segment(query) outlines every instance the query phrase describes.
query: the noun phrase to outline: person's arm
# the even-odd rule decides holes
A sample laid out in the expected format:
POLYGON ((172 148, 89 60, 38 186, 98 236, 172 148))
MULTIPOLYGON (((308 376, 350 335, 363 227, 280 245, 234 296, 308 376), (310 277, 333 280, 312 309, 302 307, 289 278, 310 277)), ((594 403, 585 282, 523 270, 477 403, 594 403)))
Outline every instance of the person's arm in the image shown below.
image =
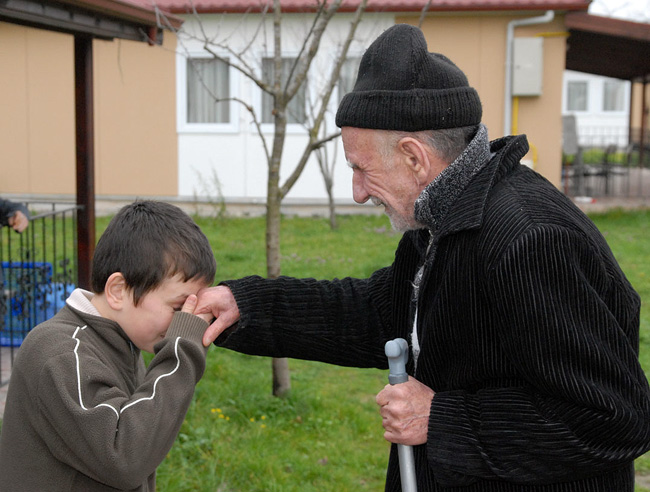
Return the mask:
MULTIPOLYGON (((231 313, 228 317, 229 321, 239 318, 237 323, 223 333, 216 341, 218 345, 247 354, 275 357, 288 357, 321 361, 340 365, 362 367, 388 367, 383 346, 391 335, 392 325, 391 295, 392 283, 392 267, 376 271, 369 279, 346 278, 327 281, 282 277, 272 280, 254 277, 224 282, 233 294, 238 314, 231 313)), ((203 292, 199 294, 199 305, 197 312, 206 311, 210 295, 203 292)), ((216 317, 224 314, 218 309, 212 309, 216 317)))
POLYGON ((647 381, 638 361, 638 298, 617 270, 616 263, 586 236, 560 228, 532 229, 510 247, 493 269, 484 289, 496 311, 500 329, 500 345, 526 383, 515 387, 437 392, 432 401, 427 444, 428 457, 440 483, 448 485, 468 484, 478 478, 501 479, 530 484, 573 480, 628 463, 650 447, 650 394, 647 381))
MULTIPOLYGON (((65 354, 47 364, 40 379, 38 399, 41 413, 58 436, 50 451, 59 459, 92 479, 121 490, 132 490, 145 482, 163 460, 173 444, 192 399, 195 386, 205 370, 206 348, 202 346, 201 339, 207 325, 206 321, 189 313, 186 302, 185 312, 176 313, 164 339, 155 346, 156 354, 148 366, 143 383, 131 392, 124 392, 120 375, 115 374, 116 368, 100 362, 100 358, 83 349, 83 333, 77 333, 78 347, 74 354, 65 354)), ((140 358, 134 353, 133 367, 118 367, 122 371, 134 370, 140 358)))

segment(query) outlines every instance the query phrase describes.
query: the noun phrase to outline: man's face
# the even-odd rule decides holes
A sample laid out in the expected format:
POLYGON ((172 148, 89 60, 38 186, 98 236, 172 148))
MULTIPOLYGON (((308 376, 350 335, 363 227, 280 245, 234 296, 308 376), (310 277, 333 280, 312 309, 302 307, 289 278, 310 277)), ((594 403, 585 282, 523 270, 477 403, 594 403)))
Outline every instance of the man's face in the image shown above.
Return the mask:
POLYGON ((358 203, 364 203, 370 200, 376 205, 383 205, 394 229, 399 231, 403 231, 420 228, 414 217, 414 204, 421 190, 414 175, 409 168, 399 157, 398 153, 390 152, 388 157, 384 157, 380 149, 385 147, 382 138, 386 138, 386 133, 381 131, 348 127, 343 127, 341 131, 346 158, 353 172, 353 198, 358 203))

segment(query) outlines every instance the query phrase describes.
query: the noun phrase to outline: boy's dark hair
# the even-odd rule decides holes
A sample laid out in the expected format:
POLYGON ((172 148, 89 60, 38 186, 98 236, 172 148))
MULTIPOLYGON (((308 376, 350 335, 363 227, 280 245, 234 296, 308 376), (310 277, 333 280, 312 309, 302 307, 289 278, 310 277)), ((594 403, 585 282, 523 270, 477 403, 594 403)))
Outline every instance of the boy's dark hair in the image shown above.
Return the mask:
POLYGON ((142 297, 159 286, 166 279, 180 274, 183 280, 202 279, 209 285, 213 283, 216 270, 216 262, 210 245, 205 235, 190 217, 178 207, 164 202, 156 201, 137 201, 122 208, 111 221, 97 243, 93 258, 91 277, 91 284, 93 292, 100 294, 104 292, 106 282, 111 274, 119 271, 123 274, 127 286, 132 290, 134 304, 137 305, 142 297))

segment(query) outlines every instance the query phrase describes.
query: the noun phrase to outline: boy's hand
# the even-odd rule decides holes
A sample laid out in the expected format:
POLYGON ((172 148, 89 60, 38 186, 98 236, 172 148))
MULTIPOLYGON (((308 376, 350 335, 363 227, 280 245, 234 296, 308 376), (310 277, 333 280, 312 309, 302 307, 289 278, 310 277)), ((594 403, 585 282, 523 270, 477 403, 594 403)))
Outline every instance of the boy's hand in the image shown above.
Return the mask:
POLYGON ((225 286, 217 286, 199 290, 199 302, 197 312, 210 314, 210 320, 216 317, 216 319, 207 329, 203 337, 203 345, 207 347, 226 329, 238 321, 240 317, 240 313, 234 297, 230 289, 225 286))
POLYGON ((208 323, 212 322, 213 316, 209 313, 201 314, 197 314, 194 312, 198 303, 198 299, 196 295, 192 294, 187 297, 187 298, 181 310, 181 311, 189 314, 193 314, 201 318, 208 323))

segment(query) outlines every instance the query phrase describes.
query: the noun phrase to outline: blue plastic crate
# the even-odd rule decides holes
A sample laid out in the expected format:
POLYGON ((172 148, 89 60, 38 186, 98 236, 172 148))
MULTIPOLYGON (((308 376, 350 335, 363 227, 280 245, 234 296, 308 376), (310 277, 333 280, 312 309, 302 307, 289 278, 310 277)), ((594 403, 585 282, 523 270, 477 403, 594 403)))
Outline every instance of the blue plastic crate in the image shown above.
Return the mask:
POLYGON ((45 262, 2 262, 2 282, 4 309, 3 323, 0 327, 0 346, 19 346, 29 331, 38 324, 52 317, 57 311, 63 307, 65 300, 74 289, 75 285, 52 282, 52 264, 45 262))

